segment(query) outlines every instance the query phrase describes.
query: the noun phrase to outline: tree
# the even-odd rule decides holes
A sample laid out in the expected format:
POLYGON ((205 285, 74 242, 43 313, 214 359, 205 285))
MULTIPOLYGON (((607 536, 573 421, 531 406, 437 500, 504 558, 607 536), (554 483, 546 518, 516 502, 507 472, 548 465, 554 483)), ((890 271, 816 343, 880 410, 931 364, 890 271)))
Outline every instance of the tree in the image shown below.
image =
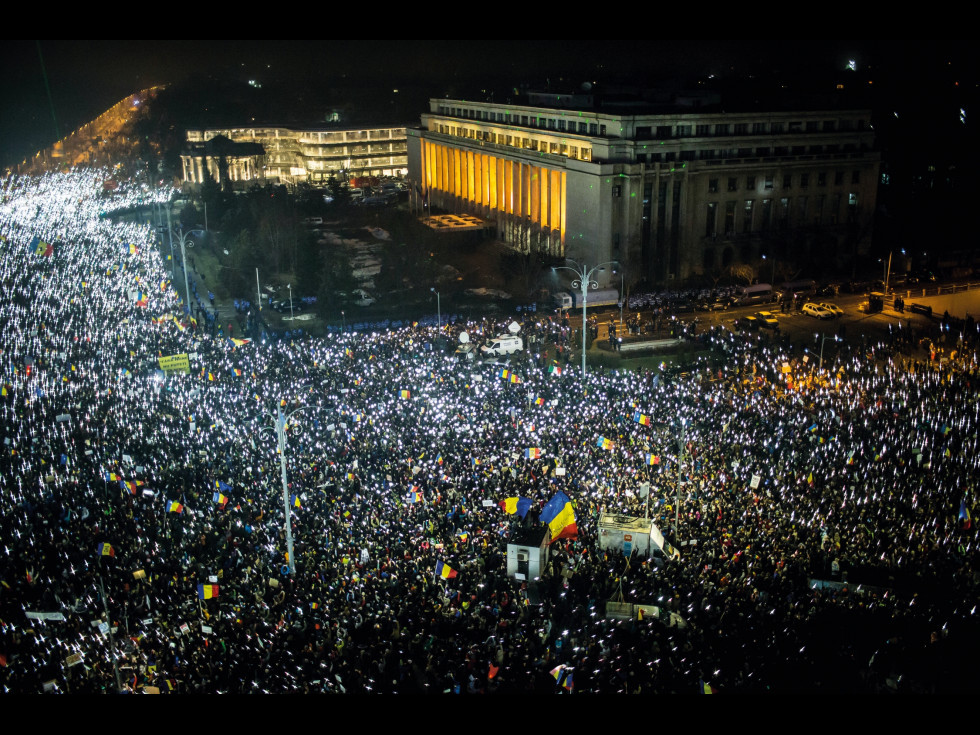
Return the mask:
POLYGON ((744 280, 747 285, 752 285, 757 277, 755 268, 750 265, 733 265, 729 267, 729 272, 732 278, 738 280, 744 280))

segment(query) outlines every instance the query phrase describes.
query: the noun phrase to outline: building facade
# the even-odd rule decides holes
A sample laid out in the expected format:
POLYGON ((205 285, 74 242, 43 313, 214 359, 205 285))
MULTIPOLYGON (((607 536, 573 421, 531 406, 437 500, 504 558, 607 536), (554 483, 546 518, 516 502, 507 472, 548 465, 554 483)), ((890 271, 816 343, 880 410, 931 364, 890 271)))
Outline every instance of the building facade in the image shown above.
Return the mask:
POLYGON ((261 127, 195 130, 187 130, 187 146, 182 156, 183 180, 193 184, 204 183, 206 167, 214 181, 220 180, 222 167, 227 167, 226 177, 233 183, 255 181, 293 185, 303 183, 320 184, 335 176, 342 181, 351 176, 404 176, 407 172, 406 127, 394 127, 293 129, 281 127, 261 127), (234 157, 227 157, 222 161, 206 152, 206 143, 221 135, 235 143, 256 143, 262 146, 265 154, 234 157))
POLYGON ((495 223, 499 236, 522 250, 536 249, 588 263, 614 261, 630 264, 655 283, 721 275, 735 265, 758 265, 763 256, 801 263, 814 257, 844 260, 868 248, 880 166, 868 110, 843 111, 709 113, 686 110, 665 114, 597 110, 588 95, 529 95, 525 106, 433 98, 419 128, 407 129, 409 175, 432 207, 474 214, 495 223))

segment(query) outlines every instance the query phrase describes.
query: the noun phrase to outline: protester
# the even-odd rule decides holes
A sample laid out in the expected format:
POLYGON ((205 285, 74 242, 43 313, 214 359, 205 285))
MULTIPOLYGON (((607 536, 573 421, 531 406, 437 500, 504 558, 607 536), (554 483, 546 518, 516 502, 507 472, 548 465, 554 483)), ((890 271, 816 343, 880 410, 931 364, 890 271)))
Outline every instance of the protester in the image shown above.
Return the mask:
MULTIPOLYGON (((129 185, 103 190, 107 172, 78 170, 40 178, 10 177, 0 188, 3 460, 0 499, 0 680, 6 692, 230 692, 439 693, 789 691, 963 690, 978 678, 966 660, 977 642, 977 539, 971 518, 978 457, 977 355, 968 337, 952 361, 907 360, 887 344, 847 350, 822 372, 797 353, 717 328, 698 334, 716 357, 691 367, 690 378, 626 371, 581 375, 569 364, 573 333, 562 320, 525 321, 523 331, 544 359, 521 353, 508 364, 462 363, 430 347, 438 328, 425 326, 263 343, 218 337, 187 315, 148 227, 115 222, 105 213, 172 194, 129 185), (537 581, 507 575, 506 541, 560 490, 573 500, 578 538, 552 543, 547 572, 537 581), (625 555, 598 547, 601 515, 644 515, 646 508, 680 555, 625 555), (605 602, 616 599, 655 606, 660 614, 623 621, 607 618, 605 602), (527 521, 503 511, 498 503, 514 496, 532 501, 527 521), (158 358, 186 354, 191 371, 160 371, 158 358), (284 497, 275 429, 284 425, 287 493, 284 497), (287 559, 285 508, 289 508, 294 559, 287 559), (638 493, 643 482, 653 485, 649 502, 638 493), (678 440, 683 430, 683 465, 678 473, 678 440)), ((491 337, 506 326, 487 320, 446 328, 491 337)))

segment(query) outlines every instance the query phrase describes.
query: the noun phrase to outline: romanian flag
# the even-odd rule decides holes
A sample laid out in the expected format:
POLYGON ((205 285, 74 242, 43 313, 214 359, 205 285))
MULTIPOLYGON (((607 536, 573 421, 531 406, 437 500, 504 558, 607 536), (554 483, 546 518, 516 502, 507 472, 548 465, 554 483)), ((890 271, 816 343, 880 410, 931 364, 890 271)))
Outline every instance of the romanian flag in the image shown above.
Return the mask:
POLYGON ((561 538, 577 539, 577 526, 571 502, 567 495, 559 491, 543 508, 540 517, 541 521, 547 524, 551 532, 552 542, 561 538))
POLYGON ((961 526, 964 530, 970 529, 972 525, 972 516, 964 497, 961 502, 959 513, 959 518, 961 526))
POLYGON ((290 499, 290 505, 296 508, 302 508, 301 501, 298 495, 293 495, 290 499))
POLYGON ((148 303, 148 295, 146 292, 138 291, 136 297, 136 304, 142 307, 146 307, 148 303))
POLYGON ((415 503, 422 502, 423 498, 423 493, 416 491, 412 491, 414 492, 409 493, 408 502, 415 503))
POLYGON ((220 505, 223 509, 229 501, 229 498, 223 494, 219 492, 215 492, 213 496, 213 503, 220 505))
POLYGON ((231 374, 236 377, 238 377, 242 376, 243 372, 241 369, 237 368, 232 368, 231 370, 231 374))
POLYGON ((497 374, 499 378, 505 379, 505 380, 509 378, 511 374, 509 370, 504 369, 500 369, 497 374))
POLYGON ((354 473, 349 472, 346 476, 348 481, 349 480, 351 481, 355 480, 355 476, 354 473))
POLYGON ((203 584, 198 584, 198 595, 199 599, 203 600, 217 598, 219 593, 219 585, 203 584))
POLYGON ((142 481, 126 481, 120 480, 120 485, 121 489, 129 490, 130 494, 136 495, 138 492, 138 487, 144 484, 142 481))
POLYGON ((596 446, 599 448, 607 450, 612 450, 614 446, 614 442, 604 437, 599 437, 596 446))
POLYGON ((443 463, 443 459, 441 453, 437 458, 436 460, 437 464, 442 465, 443 463))
POLYGON ((467 543, 469 534, 465 531, 462 531, 457 533, 457 535, 463 543, 467 543))
POLYGON ((555 679, 559 686, 569 691, 573 690, 573 670, 565 665, 563 663, 549 672, 555 679))
POLYGON ((646 426, 649 426, 651 422, 650 417, 639 412, 635 412, 633 418, 636 423, 646 426))
POLYGON ((179 514, 183 512, 184 506, 180 503, 176 501, 172 501, 168 506, 168 512, 178 513, 179 514))
POLYGON ((240 347, 248 344, 252 341, 249 339, 244 339, 230 338, 230 342, 232 343, 233 347, 240 347))
POLYGON ((545 401, 545 399, 544 398, 539 396, 535 399, 534 404, 540 406, 540 405, 544 405, 545 401))
POLYGON ((698 694, 717 694, 717 689, 708 683, 700 679, 698 687, 698 694))
POLYGON ((501 500, 498 504, 504 512, 510 514, 519 514, 523 519, 532 504, 532 500, 522 497, 512 497, 501 500))
POLYGON ((512 384, 518 384, 522 382, 520 378, 516 374, 512 373, 511 374, 509 379, 512 384))
POLYGON ((472 466, 477 466, 481 465, 481 460, 478 458, 472 458, 471 461, 472 466))
POLYGON ((114 473, 105 473, 104 478, 105 481, 121 481, 121 477, 114 473))
POLYGON ((660 458, 657 456, 646 452, 645 457, 645 463, 649 466, 660 465, 660 458))
POLYGON ((40 256, 49 257, 53 254, 53 246, 50 244, 41 240, 37 236, 30 242, 30 247, 36 255, 40 256))
POLYGON ((525 450, 525 458, 531 459, 540 458, 541 452, 539 448, 533 447, 525 450))
POLYGON ((409 399, 411 394, 409 390, 404 390, 404 389, 399 392, 400 397, 404 399, 409 399))
POLYGON ((435 570, 435 575, 444 579, 450 579, 458 576, 458 572, 442 562, 443 561, 438 561, 435 570))
POLYGON ((101 556, 115 557, 115 552, 112 546, 108 543, 104 543, 99 545, 98 549, 101 556))
POLYGON ((136 245, 132 243, 128 245, 128 250, 129 254, 136 254, 138 253, 138 249, 136 245))

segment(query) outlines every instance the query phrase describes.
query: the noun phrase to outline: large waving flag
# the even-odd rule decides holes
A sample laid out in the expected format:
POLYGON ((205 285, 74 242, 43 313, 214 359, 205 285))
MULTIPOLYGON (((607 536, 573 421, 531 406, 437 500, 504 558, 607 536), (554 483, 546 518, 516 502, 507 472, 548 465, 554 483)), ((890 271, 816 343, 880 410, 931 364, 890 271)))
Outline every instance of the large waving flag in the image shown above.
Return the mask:
POLYGON ((633 418, 636 423, 646 426, 648 426, 651 424, 651 420, 649 416, 636 411, 633 418))
POLYGON ((596 445, 597 447, 608 451, 614 449, 614 442, 611 440, 604 437, 600 436, 598 440, 596 445))
POLYGON ((212 585, 198 584, 198 597, 202 600, 217 598, 219 593, 219 585, 212 585))
POLYGON ((570 498, 562 492, 558 492, 543 508, 540 518, 542 522, 546 523, 551 531, 552 542, 561 538, 577 539, 577 526, 570 498))
POLYGON ((435 570, 435 575, 444 579, 450 579, 458 576, 458 572, 442 562, 443 561, 438 561, 435 570))
POLYGON ((569 691, 573 690, 573 670, 564 664, 563 663, 550 671, 551 676, 554 678, 559 686, 569 691))
POLYGON ((43 241, 38 237, 34 237, 30 243, 30 247, 36 255, 40 256, 49 257, 53 254, 53 246, 47 242, 43 241))
POLYGON ((525 458, 532 459, 540 458, 541 454, 540 448, 532 447, 525 450, 525 458))
POLYGON ((498 504, 506 514, 519 514, 521 518, 525 517, 532 504, 530 499, 522 497, 509 497, 499 502, 498 504))

